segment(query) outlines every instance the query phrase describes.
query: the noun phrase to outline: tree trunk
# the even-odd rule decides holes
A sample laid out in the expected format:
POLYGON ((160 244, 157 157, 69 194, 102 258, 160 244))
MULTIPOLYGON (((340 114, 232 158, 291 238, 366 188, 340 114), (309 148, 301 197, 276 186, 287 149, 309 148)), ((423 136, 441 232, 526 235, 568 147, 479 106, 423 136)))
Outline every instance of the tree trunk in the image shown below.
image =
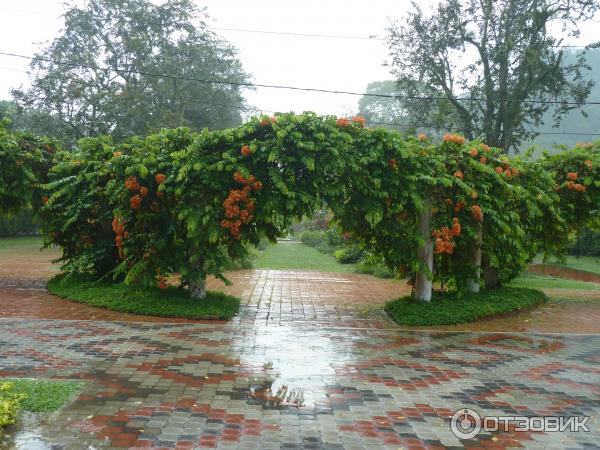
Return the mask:
POLYGON ((204 260, 199 255, 199 250, 194 246, 191 247, 189 257, 190 271, 187 277, 189 296, 195 299, 202 299, 206 297, 206 265, 204 260))
POLYGON ((486 289, 494 289, 500 287, 500 283, 497 269, 489 265, 489 264, 486 260, 483 265, 483 274, 484 282, 486 289))
POLYGON ((191 298, 198 299, 202 299, 206 297, 206 276, 198 274, 189 278, 189 294, 191 298))
POLYGON ((469 292, 479 293, 480 289, 481 259, 482 261, 482 228, 481 224, 479 224, 473 249, 472 260, 473 265, 476 267, 476 273, 475 278, 471 278, 467 280, 467 288, 469 292))
POLYGON ((433 243, 431 237, 431 231, 430 226, 432 214, 429 203, 426 203, 420 214, 418 228, 419 226, 419 232, 425 237, 425 243, 418 251, 418 256, 419 258, 429 270, 429 274, 420 271, 416 274, 415 289, 415 296, 418 300, 430 302, 432 295, 432 281, 431 277, 433 272, 433 243))

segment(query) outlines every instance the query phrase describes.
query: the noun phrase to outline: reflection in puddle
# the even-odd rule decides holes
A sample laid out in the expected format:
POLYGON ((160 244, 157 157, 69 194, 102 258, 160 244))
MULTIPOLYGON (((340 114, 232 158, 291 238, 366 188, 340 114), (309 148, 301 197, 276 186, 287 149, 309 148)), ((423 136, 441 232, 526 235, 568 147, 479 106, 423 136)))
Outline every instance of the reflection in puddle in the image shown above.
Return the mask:
POLYGON ((267 385, 252 385, 248 394, 249 398, 253 399, 257 404, 261 404, 268 409, 273 409, 291 407, 301 408, 305 406, 305 395, 303 389, 290 389, 287 385, 283 384, 279 385, 278 389, 274 392, 272 387, 274 383, 267 383, 267 385))
POLYGON ((8 433, 2 437, 2 441, 0 441, 0 447, 12 450, 50 450, 54 447, 47 443, 42 436, 40 416, 29 412, 23 412, 17 425, 8 429, 8 433))
MULTIPOLYGON (((9 427, 4 435, 0 435, 0 448, 8 450, 53 450, 62 449, 63 446, 50 443, 43 435, 43 415, 23 411, 16 425, 9 427)), ((96 447, 89 445, 81 446, 82 449, 91 450, 97 450, 96 447)))
POLYGON ((270 325, 255 328, 256 332, 250 336, 245 336, 235 346, 241 357, 242 363, 257 368, 264 374, 264 378, 256 378, 249 381, 251 385, 247 395, 250 403, 261 404, 267 408, 283 408, 287 407, 306 408, 318 408, 328 402, 324 389, 325 385, 336 382, 335 367, 350 359, 352 343, 333 341, 326 330, 302 328, 302 334, 297 331, 298 324, 290 323, 278 326, 270 325))

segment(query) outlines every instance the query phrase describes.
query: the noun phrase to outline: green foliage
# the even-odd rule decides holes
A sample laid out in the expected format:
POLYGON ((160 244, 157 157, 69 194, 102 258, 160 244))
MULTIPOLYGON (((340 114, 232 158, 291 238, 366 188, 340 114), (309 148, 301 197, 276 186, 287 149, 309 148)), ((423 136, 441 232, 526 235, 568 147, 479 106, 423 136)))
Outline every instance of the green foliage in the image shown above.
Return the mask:
POLYGON ((3 120, 0 124, 0 215, 11 214, 25 207, 32 206, 40 206, 43 200, 39 184, 44 182, 52 156, 56 149, 55 144, 49 139, 35 137, 27 133, 12 132, 6 128, 11 121, 3 120))
POLYGON ((459 296, 455 293, 441 292, 435 293, 430 303, 415 300, 409 296, 388 302, 384 309, 396 323, 404 325, 422 326, 448 325, 472 322, 499 315, 517 311, 543 303, 547 300, 545 294, 540 291, 524 288, 503 287, 498 289, 490 290, 484 290, 477 294, 467 293, 459 296))
POLYGON ((19 410, 21 409, 23 401, 25 400, 26 396, 25 394, 19 393, 15 390, 12 383, 4 381, 0 381, 0 429, 8 425, 14 424, 17 418, 19 410))
POLYGON ((39 234, 39 226, 37 222, 37 218, 33 210, 29 208, 18 211, 18 212, 13 215, 4 217, 0 217, 0 237, 23 236, 39 234))
POLYGON ((356 246, 349 246, 337 250, 334 252, 334 256, 339 263, 344 264, 353 264, 358 262, 362 258, 364 251, 360 247, 356 246))
POLYGON ((85 383, 73 381, 62 381, 54 380, 50 381, 42 380, 18 379, 9 379, 8 381, 12 386, 12 391, 19 395, 25 396, 21 406, 25 410, 32 412, 50 412, 58 410, 62 406, 76 393, 82 389, 85 383))
POLYGON ((569 250, 573 255, 582 256, 600 256, 600 232, 595 232, 585 227, 579 232, 579 233, 569 250))
POLYGON ((322 242, 324 237, 325 233, 320 231, 306 231, 302 233, 300 238, 303 243, 311 247, 315 247, 322 242))
POLYGON ((218 292, 209 292, 203 300, 190 299, 184 290, 173 287, 162 290, 155 288, 136 288, 125 286, 121 283, 101 282, 79 275, 70 274, 57 276, 48 282, 48 291, 58 296, 86 304, 125 313, 164 317, 179 317, 193 319, 230 319, 237 313, 240 303, 240 299, 218 292))
POLYGON ((165 286, 165 278, 174 273, 180 274, 182 287, 211 274, 222 279, 230 261, 242 261, 261 240, 273 240, 286 234, 295 220, 312 215, 327 203, 333 214, 326 232, 306 231, 302 241, 328 253, 347 247, 356 253, 364 251, 376 256, 393 273, 413 279, 416 272, 424 272, 447 287, 462 290, 468 279, 477 277, 472 257, 480 229, 483 237, 482 246, 485 269, 503 283, 515 278, 538 252, 560 254, 568 241, 569 230, 593 222, 597 214, 597 148, 580 148, 562 156, 534 162, 504 155, 501 150, 451 134, 436 146, 425 137, 405 137, 391 130, 364 128, 359 120, 352 121, 308 114, 256 118, 239 128, 195 133, 185 129, 169 130, 116 145, 107 137, 82 139, 73 152, 57 154, 47 187, 50 197, 41 212, 48 243, 62 246, 64 270, 114 278, 146 287, 165 286), (431 237, 435 240, 436 260, 431 274, 417 254, 427 236, 417 233, 418 217, 425 208, 432 211, 431 237), (555 192, 552 188, 569 167, 576 167, 587 192, 555 192))

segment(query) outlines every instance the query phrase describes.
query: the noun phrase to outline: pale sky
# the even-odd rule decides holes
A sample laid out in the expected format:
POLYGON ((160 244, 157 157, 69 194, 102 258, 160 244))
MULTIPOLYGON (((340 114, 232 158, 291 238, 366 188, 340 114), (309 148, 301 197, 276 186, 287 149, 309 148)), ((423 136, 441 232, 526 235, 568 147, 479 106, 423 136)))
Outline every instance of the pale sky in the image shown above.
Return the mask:
MULTIPOLYGON (((392 79, 388 67, 382 66, 388 55, 385 41, 373 39, 346 39, 307 37, 214 30, 240 50, 239 56, 246 71, 251 73, 255 83, 286 85, 363 92, 370 81, 392 79)), ((305 0, 298 2, 275 0, 242 1, 237 0, 197 0, 198 7, 206 6, 210 16, 209 25, 213 27, 298 33, 369 37, 373 35, 383 38, 389 21, 402 18, 411 7, 409 0, 305 0)), ((56 36, 62 26, 63 0, 1 0, 0 5, 0 51, 32 55, 46 42, 56 36)), ((338 95, 258 88, 254 91, 246 91, 246 97, 250 105, 266 110, 303 112, 309 110, 322 114, 344 115, 357 111, 358 96, 338 95)), ((0 99, 10 99, 10 89, 27 84, 27 61, 0 55, 0 99)), ((570 44, 584 44, 597 37, 593 29, 598 23, 584 27, 582 38, 570 44)), ((420 4, 433 5, 437 0, 420 0, 420 4)))

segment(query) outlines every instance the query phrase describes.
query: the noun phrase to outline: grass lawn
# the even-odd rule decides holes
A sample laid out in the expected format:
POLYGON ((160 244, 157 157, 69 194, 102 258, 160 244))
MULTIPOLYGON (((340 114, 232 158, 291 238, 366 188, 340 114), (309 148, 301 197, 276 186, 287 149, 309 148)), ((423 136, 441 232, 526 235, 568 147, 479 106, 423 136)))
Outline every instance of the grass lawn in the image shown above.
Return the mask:
POLYGON ((81 390, 85 383, 73 381, 54 381, 23 379, 11 379, 1 378, 0 382, 8 382, 12 384, 12 392, 19 394, 24 393, 26 396, 22 403, 22 409, 32 412, 51 412, 57 410, 67 402, 73 395, 81 390))
POLYGON ((530 273, 526 273, 508 284, 512 287, 524 287, 536 289, 542 289, 546 288, 553 289, 571 289, 592 290, 596 290, 600 291, 600 284, 552 277, 548 275, 530 273))
POLYGON ((433 299, 429 302, 424 302, 415 300, 409 296, 388 302, 384 309, 396 323, 404 325, 419 326, 448 325, 472 322, 520 310, 540 304, 547 301, 546 295, 540 291, 532 289, 511 287, 503 287, 495 290, 483 290, 478 294, 466 293, 459 297, 452 293, 434 293, 433 299))
POLYGON ((172 317, 195 319, 230 319, 237 313, 240 303, 240 299, 218 292, 208 292, 206 298, 200 300, 188 298, 186 291, 173 287, 162 290, 155 288, 142 289, 131 286, 126 286, 120 283, 99 282, 79 276, 69 275, 60 275, 48 281, 48 290, 57 296, 93 306, 105 308, 120 312, 151 316, 172 317))
POLYGON ((568 256, 566 259, 566 263, 562 264, 557 262, 550 262, 550 263, 562 266, 585 271, 592 272, 600 274, 600 257, 596 257, 584 256, 577 258, 574 256, 568 256))
POLYGON ((336 261, 334 257, 323 253, 313 248, 296 241, 281 241, 275 245, 269 245, 264 251, 260 251, 257 257, 253 262, 253 267, 257 269, 267 269, 312 270, 331 272, 353 272, 354 266, 349 264, 341 264, 336 261))
POLYGON ((25 237, 0 238, 0 251, 4 250, 19 249, 25 249, 29 250, 33 249, 37 250, 41 248, 43 244, 43 239, 39 236, 29 236, 25 237))

